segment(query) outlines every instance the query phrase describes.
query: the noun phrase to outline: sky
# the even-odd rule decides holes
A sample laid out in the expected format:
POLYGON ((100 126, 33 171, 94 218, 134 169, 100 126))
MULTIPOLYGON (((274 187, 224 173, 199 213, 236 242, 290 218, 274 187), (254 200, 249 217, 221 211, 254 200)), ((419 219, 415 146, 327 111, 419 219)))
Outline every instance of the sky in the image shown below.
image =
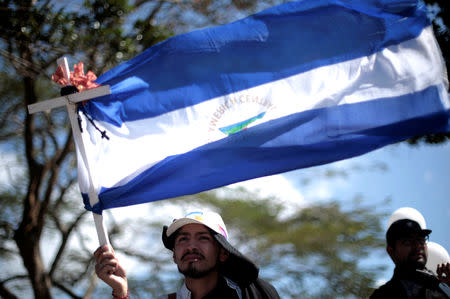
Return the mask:
MULTIPOLYGON (((370 163, 377 162, 386 163, 388 169, 384 171, 378 171, 356 172, 348 178, 347 183, 329 186, 330 192, 337 195, 355 192, 362 192, 368 201, 378 201, 389 196, 392 200, 390 207, 392 212, 401 207, 412 207, 419 211, 424 217, 428 228, 433 230, 430 239, 450 250, 450 235, 447 230, 450 226, 450 203, 449 199, 450 193, 450 143, 443 145, 423 145, 415 147, 402 143, 386 147, 359 157, 344 162, 370 163)), ((387 226, 388 219, 383 223, 387 226)))
MULTIPOLYGON (((386 147, 357 158, 353 159, 362 163, 367 162, 379 161, 387 164, 388 168, 385 172, 369 172, 351 176, 347 185, 332 186, 331 192, 341 194, 360 190, 368 200, 376 201, 389 196, 392 200, 390 206, 391 213, 402 207, 411 207, 419 211, 425 219, 426 226, 433 231, 430 236, 430 240, 441 245, 448 251, 450 250, 450 235, 447 231, 450 227, 450 186, 449 182, 450 174, 450 143, 443 145, 424 145, 416 147, 412 147, 404 143, 386 147)), ((391 278, 393 266, 386 253, 385 258, 391 267, 388 271, 386 279, 391 278)), ((383 222, 387 229, 388 218, 383 222)))
MULTIPOLYGON (((382 225, 387 229, 390 214, 399 208, 406 207, 414 208, 422 214, 425 220, 427 228, 431 229, 430 241, 438 244, 450 252, 450 235, 448 231, 450 223, 450 142, 439 145, 422 145, 411 146, 404 142, 385 147, 361 156, 329 164, 291 172, 280 175, 248 181, 240 184, 251 189, 260 189, 262 195, 277 195, 281 198, 296 198, 301 202, 311 202, 315 200, 328 200, 332 199, 344 202, 350 200, 359 194, 363 196, 363 203, 372 204, 381 204, 386 197, 392 200, 385 206, 380 207, 381 211, 389 212, 388 216, 382 221, 382 225), (348 170, 345 176, 338 176, 334 179, 324 179, 320 174, 330 169, 339 170, 348 170), (307 186, 300 183, 300 178, 308 177, 310 182, 307 186)), ((389 280, 392 275, 393 265, 387 253, 376 261, 388 266, 387 270, 380 276, 380 283, 389 280)))

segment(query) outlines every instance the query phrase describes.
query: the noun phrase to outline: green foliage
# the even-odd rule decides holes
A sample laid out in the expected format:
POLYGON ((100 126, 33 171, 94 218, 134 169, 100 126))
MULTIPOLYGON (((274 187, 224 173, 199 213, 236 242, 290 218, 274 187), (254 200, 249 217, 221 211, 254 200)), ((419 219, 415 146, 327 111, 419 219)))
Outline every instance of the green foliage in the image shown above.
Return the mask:
POLYGON ((376 274, 385 269, 383 265, 365 266, 363 262, 374 252, 383 252, 385 245, 380 219, 385 216, 385 212, 378 212, 374 205, 363 206, 359 201, 354 201, 347 209, 337 202, 318 203, 299 207, 287 207, 275 198, 260 198, 255 194, 242 190, 235 191, 227 190, 225 196, 218 196, 213 192, 199 193, 194 200, 187 201, 192 205, 211 206, 220 213, 225 220, 233 243, 265 269, 266 278, 272 281, 283 295, 282 298, 368 298, 376 281, 376 274))
POLYGON ((358 200, 344 206, 336 202, 325 202, 301 206, 282 203, 276 198, 263 198, 256 194, 243 189, 239 190, 224 188, 214 191, 153 203, 148 206, 152 215, 166 215, 165 220, 152 221, 148 223, 139 222, 135 224, 126 221, 128 235, 138 236, 144 234, 148 237, 149 244, 147 252, 139 252, 137 243, 131 248, 123 241, 113 245, 128 256, 135 256, 139 263, 144 263, 147 270, 135 272, 130 268, 128 272, 135 298, 148 298, 149 294, 155 296, 173 291, 178 287, 181 276, 171 260, 171 253, 162 246, 160 239, 162 226, 170 223, 172 219, 167 209, 179 208, 184 211, 194 207, 210 208, 220 213, 225 220, 232 244, 258 264, 261 269, 261 276, 275 285, 282 298, 367 298, 376 282, 377 274, 384 269, 384 265, 366 264, 374 253, 384 253, 384 236, 379 220, 387 215, 374 205, 364 205, 358 200))

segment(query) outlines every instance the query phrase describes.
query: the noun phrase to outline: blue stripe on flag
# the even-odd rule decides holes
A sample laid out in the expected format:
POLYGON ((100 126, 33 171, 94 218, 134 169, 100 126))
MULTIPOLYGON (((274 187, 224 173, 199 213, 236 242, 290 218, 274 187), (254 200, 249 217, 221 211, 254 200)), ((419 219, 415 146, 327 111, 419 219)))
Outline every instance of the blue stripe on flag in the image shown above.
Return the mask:
POLYGON ((388 144, 403 140, 417 135, 450 130, 449 123, 450 111, 445 109, 440 99, 438 88, 432 86, 422 91, 398 97, 381 99, 365 102, 310 110, 267 122, 229 136, 218 141, 207 144, 186 153, 168 157, 144 172, 128 183, 119 187, 101 190, 99 196, 100 202, 92 207, 84 194, 86 209, 99 213, 105 209, 147 202, 199 192, 244 180, 326 163, 360 155, 388 144))
POLYGON ((120 126, 122 122, 157 116, 172 111, 197 104, 219 96, 225 95, 308 71, 315 68, 373 54, 391 45, 417 37, 429 23, 424 6, 418 7, 417 1, 393 0, 357 0, 349 1, 327 0, 315 0, 288 3, 267 10, 231 24, 200 30, 171 38, 147 50, 133 59, 124 63, 101 76, 96 82, 111 85, 112 94, 86 104, 84 108, 94 119, 108 122, 120 126))

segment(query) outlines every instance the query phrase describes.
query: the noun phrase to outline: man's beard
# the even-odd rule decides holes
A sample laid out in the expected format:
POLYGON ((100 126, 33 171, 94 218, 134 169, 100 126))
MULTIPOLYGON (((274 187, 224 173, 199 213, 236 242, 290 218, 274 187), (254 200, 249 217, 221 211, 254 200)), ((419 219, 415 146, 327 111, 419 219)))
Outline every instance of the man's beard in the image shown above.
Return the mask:
POLYGON ((411 271, 418 269, 422 270, 425 268, 427 260, 427 256, 426 255, 421 259, 419 259, 419 260, 412 257, 408 257, 408 259, 400 264, 399 266, 403 269, 408 269, 411 271))
POLYGON ((209 268, 205 269, 198 269, 198 268, 195 262, 193 262, 189 263, 187 268, 183 270, 178 266, 178 269, 180 273, 187 277, 196 279, 204 277, 213 272, 218 270, 218 266, 220 262, 218 256, 215 264, 209 268))
POLYGON ((416 260, 413 262, 415 269, 419 269, 423 270, 425 268, 427 260, 426 256, 424 259, 420 260, 416 260))
POLYGON ((213 272, 216 270, 217 270, 217 265, 215 265, 207 269, 198 269, 194 262, 193 262, 188 265, 187 269, 182 270, 179 266, 178 268, 179 272, 185 276, 191 278, 195 278, 195 279, 204 277, 213 272))

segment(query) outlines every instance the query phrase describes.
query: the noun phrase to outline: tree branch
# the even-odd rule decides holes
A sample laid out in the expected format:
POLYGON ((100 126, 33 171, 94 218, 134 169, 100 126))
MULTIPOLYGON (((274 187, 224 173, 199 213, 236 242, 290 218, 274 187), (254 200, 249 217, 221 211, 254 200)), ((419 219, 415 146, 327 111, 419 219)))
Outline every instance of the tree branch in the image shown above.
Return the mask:
POLYGON ((16 299, 19 297, 17 297, 7 288, 3 282, 0 282, 0 295, 2 298, 9 299, 16 299))
POLYGON ((62 284, 57 281, 52 279, 52 284, 58 288, 63 291, 70 296, 75 299, 81 299, 83 298, 77 295, 71 290, 62 284))
POLYGON ((53 188, 58 178, 60 171, 61 165, 64 160, 71 152, 72 146, 73 144, 72 133, 71 129, 67 135, 64 147, 60 150, 57 150, 52 160, 48 164, 47 162, 46 168, 51 168, 51 174, 47 184, 38 219, 42 229, 44 222, 44 218, 54 189, 53 188))
MULTIPOLYGON (((51 268, 49 272, 49 275, 53 282, 54 278, 53 277, 56 269, 61 259, 63 253, 66 247, 67 243, 68 240, 72 231, 76 228, 83 217, 87 212, 86 210, 83 210, 76 218, 69 227, 65 230, 60 226, 60 230, 62 234, 62 239, 57 253, 53 261, 51 268)), ((53 213, 51 213, 52 217, 57 219, 56 215, 53 213)))

